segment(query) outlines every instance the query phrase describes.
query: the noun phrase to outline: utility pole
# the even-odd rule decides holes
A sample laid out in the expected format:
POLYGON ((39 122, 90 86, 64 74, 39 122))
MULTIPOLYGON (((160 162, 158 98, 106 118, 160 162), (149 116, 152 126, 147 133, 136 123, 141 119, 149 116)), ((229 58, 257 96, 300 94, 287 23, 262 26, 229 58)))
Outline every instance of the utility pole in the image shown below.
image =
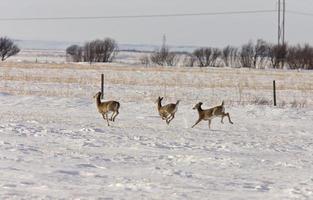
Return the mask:
POLYGON ((166 48, 166 34, 163 35, 162 48, 166 48))
MULTIPOLYGON (((281 49, 282 50, 286 48, 285 37, 285 26, 286 18, 285 20, 286 14, 286 4, 285 0, 278 0, 278 45, 281 49)), ((283 68, 284 68, 285 60, 285 55, 281 58, 280 59, 280 67, 283 68)))
POLYGON ((285 24, 286 10, 286 4, 285 0, 283 0, 283 33, 282 40, 282 44, 285 45, 285 24))
POLYGON ((278 47, 280 45, 280 41, 281 31, 281 0, 278 0, 278 47))
POLYGON ((278 45, 285 45, 285 32, 286 14, 286 4, 285 0, 278 0, 278 45))

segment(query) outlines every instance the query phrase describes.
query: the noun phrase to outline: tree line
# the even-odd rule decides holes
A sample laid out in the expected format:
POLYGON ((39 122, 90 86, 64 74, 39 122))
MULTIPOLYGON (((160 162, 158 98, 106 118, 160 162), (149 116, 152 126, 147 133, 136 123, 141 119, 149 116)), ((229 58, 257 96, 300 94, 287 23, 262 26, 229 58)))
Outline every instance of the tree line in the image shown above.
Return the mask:
POLYGON ((174 66, 180 62, 182 66, 195 67, 193 66, 204 67, 223 67, 246 68, 256 68, 260 69, 269 68, 280 69, 284 68, 295 69, 304 69, 313 70, 313 46, 308 44, 300 45, 279 45, 270 43, 260 39, 255 42, 250 41, 240 47, 228 46, 223 48, 203 47, 195 49, 192 53, 185 53, 182 57, 181 53, 175 52, 171 52, 167 46, 163 46, 149 55, 142 56, 140 60, 142 64, 147 65, 174 66))
MULTIPOLYGON (((203 47, 195 49, 192 53, 182 52, 177 52, 171 51, 169 47, 164 43, 160 48, 148 54, 146 54, 140 58, 140 62, 145 65, 174 66, 179 65, 191 67, 218 67, 257 68, 261 69, 266 68, 283 69, 281 68, 296 69, 302 69, 313 70, 313 47, 309 44, 288 45, 288 44, 283 45, 273 44, 259 38, 256 42, 250 41, 242 45, 241 47, 227 46, 223 48, 203 47)), ((66 50, 66 55, 69 60, 73 62, 112 62, 117 54, 118 52, 118 44, 113 38, 106 38, 104 39, 98 39, 88 42, 81 46, 77 45, 71 45, 66 50)), ((20 49, 13 40, 7 37, 0 37, 0 60, 5 61, 6 59, 19 53, 20 49)))

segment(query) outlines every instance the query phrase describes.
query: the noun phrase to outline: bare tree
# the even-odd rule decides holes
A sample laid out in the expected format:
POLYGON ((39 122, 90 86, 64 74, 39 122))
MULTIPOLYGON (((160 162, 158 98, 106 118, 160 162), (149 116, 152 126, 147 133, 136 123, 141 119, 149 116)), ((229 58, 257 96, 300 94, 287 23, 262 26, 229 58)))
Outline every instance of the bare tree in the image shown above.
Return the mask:
POLYGON ((254 55, 253 64, 254 68, 257 68, 257 64, 259 64, 259 66, 263 68, 264 64, 268 58, 269 56, 270 49, 270 45, 265 41, 261 39, 258 39, 257 44, 255 46, 254 55))
POLYGON ((15 44, 14 45, 14 41, 6 37, 1 37, 0 40, 0 55, 1 61, 3 61, 10 57, 15 55, 19 53, 20 51, 19 47, 15 44))
POLYGON ((302 62, 302 69, 313 69, 313 47, 308 44, 305 44, 302 48, 301 54, 303 56, 299 58, 302 62))
POLYGON ((177 63, 179 59, 176 53, 174 52, 170 52, 169 48, 167 46, 163 45, 159 50, 157 50, 151 54, 150 59, 152 63, 162 66, 173 66, 177 65, 177 63))
POLYGON ((92 46, 90 42, 86 42, 83 47, 83 60, 84 62, 88 62, 90 63, 94 62, 95 58, 93 57, 95 57, 95 53, 92 46))
POLYGON ((248 68, 252 68, 254 65, 255 51, 254 44, 250 41, 249 43, 242 45, 240 55, 240 62, 242 67, 248 68))
POLYGON ((286 61, 291 69, 313 69, 313 47, 308 44, 306 44, 303 46, 299 45, 293 46, 289 46, 288 48, 288 52, 286 57, 286 61))
POLYGON ((207 67, 209 66, 216 67, 219 65, 218 60, 222 55, 222 52, 217 48, 198 48, 200 49, 196 49, 193 53, 193 56, 196 58, 197 62, 200 67, 207 67))
POLYGON ((224 62, 225 66, 234 67, 238 66, 239 61, 238 58, 239 57, 238 53, 239 51, 237 47, 228 46, 224 48, 221 53, 221 58, 224 62))
POLYGON ((69 46, 66 50, 66 52, 67 58, 69 56, 73 62, 81 62, 83 59, 83 48, 77 45, 73 45, 69 46))
POLYGON ((212 55, 210 59, 210 65, 214 67, 218 67, 219 66, 219 62, 218 61, 222 54, 221 50, 217 48, 213 48, 212 51, 212 55))
POLYGON ((231 61, 231 57, 232 47, 230 46, 226 46, 226 47, 222 49, 221 59, 222 59, 226 67, 227 65, 227 67, 230 66, 231 61))
POLYGON ((283 67, 283 64, 285 59, 287 55, 287 45, 285 44, 283 45, 272 45, 269 51, 269 57, 272 64, 272 66, 274 69, 279 68, 279 66, 283 67))
POLYGON ((198 65, 201 67, 205 67, 209 66, 209 62, 212 52, 211 48, 198 48, 200 49, 196 49, 193 53, 193 54, 197 59, 198 65))
POLYGON ((301 65, 301 62, 299 58, 301 57, 301 46, 299 45, 295 46, 292 46, 288 47, 288 54, 286 58, 286 62, 288 63, 290 69, 296 69, 301 68, 300 63, 301 65))
POLYGON ((116 55, 118 50, 118 46, 114 39, 109 38, 107 38, 103 40, 95 40, 90 42, 86 42, 83 48, 84 54, 84 61, 89 62, 112 62, 116 55))

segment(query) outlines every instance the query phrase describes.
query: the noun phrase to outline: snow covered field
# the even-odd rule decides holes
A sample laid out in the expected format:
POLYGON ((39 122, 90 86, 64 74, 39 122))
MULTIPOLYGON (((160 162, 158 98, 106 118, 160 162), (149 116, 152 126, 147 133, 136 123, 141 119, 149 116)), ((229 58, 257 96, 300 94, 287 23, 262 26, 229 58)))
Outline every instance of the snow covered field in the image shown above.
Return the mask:
POLYGON ((0 199, 237 199, 313 199, 313 105, 312 101, 313 77, 311 72, 266 71, 231 69, 148 68, 74 64, 62 64, 2 63, 0 70, 0 171, 0 199), (93 95, 99 90, 99 78, 101 73, 105 74, 105 99, 115 99, 121 102, 120 114, 112 127, 108 127, 96 110, 93 95), (202 122, 193 129, 190 128, 197 119, 197 113, 190 108, 199 101, 204 101, 204 108, 219 104, 224 98, 226 105, 226 111, 230 113, 234 124, 221 124, 218 119, 213 120, 212 130, 208 130, 208 123, 202 122), (168 127, 158 116, 154 102, 159 95, 165 96, 164 103, 172 102, 178 99, 182 100, 176 117, 168 127), (275 108, 269 105, 256 105, 271 103, 271 83, 274 79, 278 81, 278 97, 279 107, 275 108))

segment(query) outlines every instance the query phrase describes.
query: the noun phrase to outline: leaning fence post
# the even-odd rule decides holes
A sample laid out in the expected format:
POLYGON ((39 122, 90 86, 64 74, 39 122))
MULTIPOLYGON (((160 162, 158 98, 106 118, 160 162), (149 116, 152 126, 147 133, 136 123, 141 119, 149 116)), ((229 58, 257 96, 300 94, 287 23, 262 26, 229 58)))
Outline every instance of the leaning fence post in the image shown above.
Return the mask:
POLYGON ((104 92, 104 74, 101 74, 101 99, 103 99, 103 98, 104 94, 103 96, 104 92))
POLYGON ((273 82, 273 98, 274 106, 277 106, 276 97, 276 83, 274 79, 273 82))

